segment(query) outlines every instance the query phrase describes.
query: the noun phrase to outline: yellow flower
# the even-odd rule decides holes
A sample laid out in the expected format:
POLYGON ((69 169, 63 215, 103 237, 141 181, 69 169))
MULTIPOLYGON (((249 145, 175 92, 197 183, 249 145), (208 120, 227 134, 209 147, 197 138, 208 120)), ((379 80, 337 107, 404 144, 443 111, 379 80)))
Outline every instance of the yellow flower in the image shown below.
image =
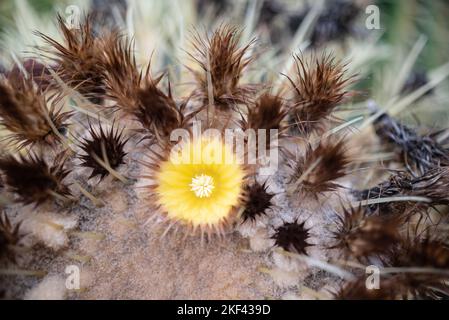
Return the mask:
POLYGON ((234 217, 242 196, 245 173, 243 166, 239 164, 237 158, 230 147, 225 144, 218 138, 202 138, 195 142, 191 140, 180 146, 176 152, 172 152, 170 158, 162 161, 159 165, 155 177, 155 185, 156 201, 170 220, 180 222, 184 224, 203 231, 212 229, 220 231, 223 224, 230 221, 234 217))

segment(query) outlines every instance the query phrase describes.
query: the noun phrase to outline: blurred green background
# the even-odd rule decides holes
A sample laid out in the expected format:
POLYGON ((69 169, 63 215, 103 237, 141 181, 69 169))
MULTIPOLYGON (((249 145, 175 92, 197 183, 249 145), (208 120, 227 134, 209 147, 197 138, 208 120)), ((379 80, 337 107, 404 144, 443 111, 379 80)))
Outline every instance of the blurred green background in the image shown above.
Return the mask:
POLYGON ((394 47, 411 47, 412 43, 416 40, 418 34, 423 34, 427 36, 428 41, 424 50, 418 59, 418 65, 422 65, 427 68, 431 68, 446 62, 449 57, 449 18, 449 1, 445 0, 380 0, 376 2, 380 6, 382 27, 386 30, 383 39, 394 47))

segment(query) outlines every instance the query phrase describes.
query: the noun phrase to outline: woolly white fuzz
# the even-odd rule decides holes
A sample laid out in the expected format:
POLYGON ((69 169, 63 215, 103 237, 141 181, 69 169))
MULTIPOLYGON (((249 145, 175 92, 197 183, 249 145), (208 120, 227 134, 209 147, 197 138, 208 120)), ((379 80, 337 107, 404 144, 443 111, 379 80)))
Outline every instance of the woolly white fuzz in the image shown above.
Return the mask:
POLYGON ((66 293, 65 280, 58 276, 49 276, 44 278, 40 283, 28 291, 25 295, 24 300, 61 300, 65 299, 66 293))

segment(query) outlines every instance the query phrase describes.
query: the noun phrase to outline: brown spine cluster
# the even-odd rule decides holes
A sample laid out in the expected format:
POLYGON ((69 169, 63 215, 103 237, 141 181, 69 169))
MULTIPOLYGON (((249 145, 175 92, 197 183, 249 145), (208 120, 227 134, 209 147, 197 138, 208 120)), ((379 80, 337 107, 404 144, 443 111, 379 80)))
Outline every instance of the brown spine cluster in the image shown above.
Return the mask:
POLYGON ((254 40, 242 47, 238 46, 241 39, 241 32, 236 28, 229 25, 223 25, 215 31, 211 37, 204 37, 198 33, 194 34, 193 45, 196 51, 190 55, 199 66, 200 70, 192 70, 197 82, 197 89, 193 92, 193 96, 201 101, 204 106, 212 104, 223 110, 233 109, 239 104, 245 104, 251 100, 251 96, 256 92, 256 86, 249 84, 241 84, 241 80, 244 71, 254 58, 249 52, 254 42, 254 40), (210 101, 212 97, 214 101, 210 101))
POLYGON ((133 120, 138 121, 145 131, 154 138, 160 141, 169 136, 172 130, 183 127, 194 116, 185 114, 186 102, 178 106, 172 96, 170 84, 168 88, 168 93, 165 93, 158 87, 164 75, 153 78, 150 73, 150 64, 143 75, 138 69, 132 50, 132 44, 115 33, 106 38, 105 43, 105 56, 104 66, 106 89, 108 98, 115 102, 114 110, 120 110, 125 114, 131 116, 133 120))
POLYGON ((97 159, 100 159, 109 165, 114 170, 124 163, 124 159, 127 154, 124 149, 128 139, 123 136, 123 129, 120 130, 112 125, 110 129, 104 129, 100 124, 98 129, 94 129, 90 123, 89 130, 90 138, 83 139, 80 144, 81 149, 86 153, 80 156, 82 166, 93 170, 89 178, 90 179, 100 175, 100 179, 102 179, 110 173, 97 159))
POLYGON ((295 56, 296 68, 296 74, 294 78, 287 76, 294 90, 294 95, 289 113, 289 120, 292 133, 297 133, 302 136, 308 137, 313 133, 321 133, 325 129, 327 124, 332 118, 332 114, 336 107, 346 99, 350 94, 347 88, 354 80, 354 77, 346 77, 346 66, 340 62, 336 62, 332 56, 323 54, 322 56, 308 59, 299 55, 295 56))
POLYGON ((285 223, 276 229, 274 234, 271 238, 275 240, 275 245, 281 248, 286 251, 294 253, 299 254, 307 255, 307 250, 305 250, 313 244, 309 243, 310 235, 310 229, 305 227, 305 221, 301 222, 297 221, 292 223, 285 223))
POLYGON ((276 95, 272 95, 268 93, 263 93, 254 104, 248 106, 246 115, 240 122, 240 126, 243 130, 252 129, 256 131, 256 138, 258 142, 258 130, 262 129, 266 130, 266 140, 265 145, 268 150, 271 144, 272 139, 279 139, 286 136, 287 127, 284 122, 287 112, 284 102, 280 96, 276 95), (270 130, 277 130, 277 136, 271 136, 270 134, 270 130))
MULTIPOLYGON (((54 64, 54 68, 57 74, 64 83, 76 90, 87 98, 91 102, 95 104, 101 104, 104 98, 105 90, 103 70, 101 66, 102 58, 101 43, 94 35, 92 27, 93 16, 87 16, 77 29, 76 25, 71 29, 67 26, 63 17, 58 16, 58 23, 64 42, 60 43, 48 36, 39 32, 37 33, 51 48, 41 48, 44 55, 50 56, 54 64)), ((53 84, 56 88, 60 87, 56 79, 53 84)))
POLYGON ((267 191, 267 187, 266 183, 261 184, 257 182, 252 184, 245 187, 245 199, 244 204, 245 208, 241 215, 242 222, 250 221, 254 221, 261 216, 266 215, 267 210, 273 207, 272 199, 275 195, 267 191))
POLYGON ((3 180, 9 191, 17 195, 17 201, 25 205, 32 204, 38 206, 48 201, 58 199, 71 197, 71 193, 64 181, 70 172, 63 167, 65 166, 64 153, 57 157, 52 165, 48 164, 41 155, 30 154, 29 156, 25 156, 21 155, 17 157, 9 155, 0 159, 0 169, 3 174, 3 180))
POLYGON ((17 73, 11 75, 6 79, 0 79, 0 124, 10 132, 6 137, 7 142, 19 149, 30 146, 38 145, 43 146, 54 145, 61 141, 61 135, 64 135, 67 129, 68 121, 72 114, 71 112, 63 112, 61 107, 57 107, 61 98, 54 94, 50 97, 40 90, 36 85, 31 76, 27 76, 17 73), (50 108, 46 107, 50 104, 50 108))
POLYGON ((0 213, 0 263, 16 263, 17 253, 16 249, 20 243, 22 236, 20 229, 21 223, 14 225, 12 224, 5 213, 0 213))
POLYGON ((343 214, 338 216, 336 222, 336 230, 332 232, 333 242, 329 249, 339 249, 347 257, 352 257, 360 261, 367 261, 371 257, 375 257, 380 255, 400 241, 400 231, 401 219, 396 217, 391 217, 387 218, 376 215, 370 215, 366 209, 360 206, 356 208, 343 208, 343 214))
POLYGON ((346 175, 346 169, 350 161, 346 153, 344 141, 335 142, 330 140, 319 143, 315 150, 310 144, 304 157, 300 157, 295 160, 291 160, 289 165, 292 171, 289 182, 291 187, 290 190, 295 193, 300 192, 315 197, 325 192, 334 191, 339 188, 339 184, 334 181, 346 175))

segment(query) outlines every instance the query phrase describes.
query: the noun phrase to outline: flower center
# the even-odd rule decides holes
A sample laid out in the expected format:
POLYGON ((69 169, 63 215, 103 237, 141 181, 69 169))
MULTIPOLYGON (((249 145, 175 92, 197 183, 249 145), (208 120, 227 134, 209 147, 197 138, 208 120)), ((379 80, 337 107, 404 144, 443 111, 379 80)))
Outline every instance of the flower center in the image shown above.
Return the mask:
POLYGON ((201 198, 206 197, 210 197, 212 193, 212 191, 215 187, 213 178, 208 175, 202 174, 200 175, 196 175, 196 176, 192 178, 192 181, 190 185, 191 189, 195 194, 197 197, 201 198))

